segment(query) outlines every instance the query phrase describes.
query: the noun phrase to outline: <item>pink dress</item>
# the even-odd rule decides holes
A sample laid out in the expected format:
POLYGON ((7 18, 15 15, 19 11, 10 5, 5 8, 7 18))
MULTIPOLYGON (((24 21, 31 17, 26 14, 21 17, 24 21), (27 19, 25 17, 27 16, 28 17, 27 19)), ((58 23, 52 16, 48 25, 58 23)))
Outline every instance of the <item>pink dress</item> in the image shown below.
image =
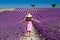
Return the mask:
POLYGON ((26 21, 28 22, 27 25, 27 31, 32 31, 32 21, 26 21))

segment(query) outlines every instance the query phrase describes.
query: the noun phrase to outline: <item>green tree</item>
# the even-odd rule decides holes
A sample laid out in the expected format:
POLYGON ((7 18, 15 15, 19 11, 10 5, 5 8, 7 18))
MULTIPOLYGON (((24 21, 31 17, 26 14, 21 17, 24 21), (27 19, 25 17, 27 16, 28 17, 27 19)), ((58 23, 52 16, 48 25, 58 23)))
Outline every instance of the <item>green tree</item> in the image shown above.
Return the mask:
POLYGON ((35 7, 35 4, 31 4, 31 7, 35 7))
POLYGON ((57 4, 52 4, 50 5, 54 8, 56 5, 57 4))

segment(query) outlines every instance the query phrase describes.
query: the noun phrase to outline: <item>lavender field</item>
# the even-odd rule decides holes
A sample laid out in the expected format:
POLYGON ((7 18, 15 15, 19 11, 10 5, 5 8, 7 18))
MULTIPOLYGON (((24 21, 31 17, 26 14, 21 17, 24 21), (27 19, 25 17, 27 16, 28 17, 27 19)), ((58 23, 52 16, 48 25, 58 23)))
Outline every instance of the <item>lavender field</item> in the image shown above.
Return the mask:
POLYGON ((34 21, 33 22, 34 27, 36 28, 39 34, 43 34, 42 35, 45 39, 46 40, 60 40, 60 8, 16 8, 12 11, 6 11, 0 12, 0 40, 20 40, 20 38, 22 35, 23 37, 26 32, 26 26, 27 22, 18 22, 23 19, 24 19, 24 18, 26 14, 27 13, 31 13, 34 19, 36 19, 40 21, 40 23, 38 23, 34 21))

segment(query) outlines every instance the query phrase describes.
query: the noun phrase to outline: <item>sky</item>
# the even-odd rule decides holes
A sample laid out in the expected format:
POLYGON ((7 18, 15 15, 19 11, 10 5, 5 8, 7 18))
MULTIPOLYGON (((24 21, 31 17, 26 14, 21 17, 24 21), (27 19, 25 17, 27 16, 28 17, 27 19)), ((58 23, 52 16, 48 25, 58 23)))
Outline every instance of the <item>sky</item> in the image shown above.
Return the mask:
POLYGON ((60 8, 60 0, 0 0, 0 8, 31 8, 31 4, 35 4, 36 6, 34 7, 39 8, 52 8, 51 4, 54 3, 56 4, 56 8, 60 8))

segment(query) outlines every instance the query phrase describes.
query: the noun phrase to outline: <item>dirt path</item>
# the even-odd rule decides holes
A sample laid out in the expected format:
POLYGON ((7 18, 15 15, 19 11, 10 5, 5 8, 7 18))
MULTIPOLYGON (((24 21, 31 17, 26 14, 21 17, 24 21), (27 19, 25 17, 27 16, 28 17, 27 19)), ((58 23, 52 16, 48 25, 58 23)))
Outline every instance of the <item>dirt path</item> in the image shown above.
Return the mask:
POLYGON ((22 36, 20 40, 45 40, 43 39, 42 39, 41 34, 40 36, 34 27, 33 28, 29 38, 28 33, 26 33, 24 37, 22 36))

